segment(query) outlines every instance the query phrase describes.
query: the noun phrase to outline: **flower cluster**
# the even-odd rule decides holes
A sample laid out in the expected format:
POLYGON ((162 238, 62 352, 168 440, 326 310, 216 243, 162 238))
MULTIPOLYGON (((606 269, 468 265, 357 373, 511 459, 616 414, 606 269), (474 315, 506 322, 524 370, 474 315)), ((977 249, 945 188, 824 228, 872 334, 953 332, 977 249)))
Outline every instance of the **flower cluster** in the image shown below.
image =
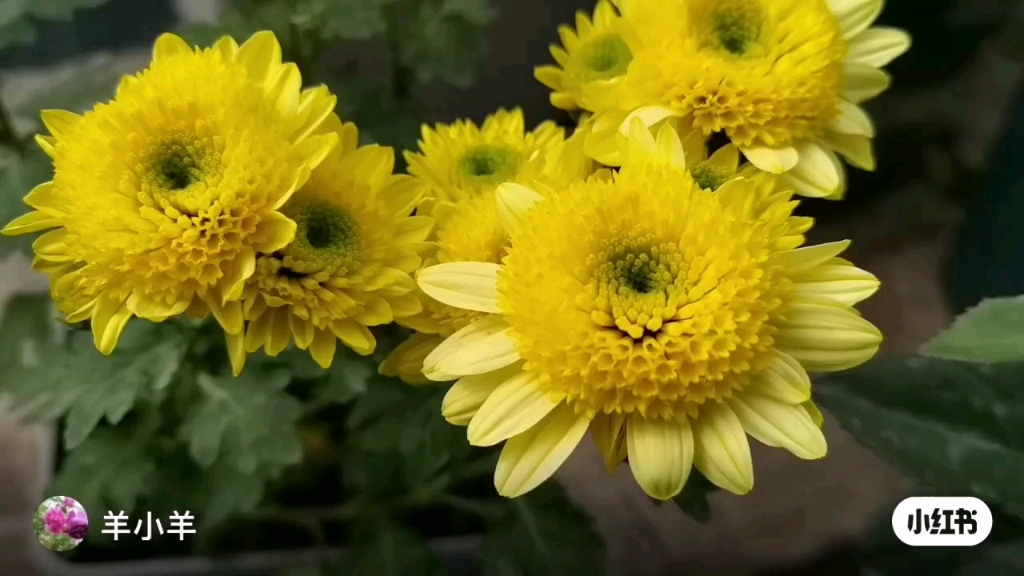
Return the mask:
POLYGON ((849 242, 803 246, 813 220, 795 215, 795 195, 839 199, 845 190, 843 159, 871 170, 873 125, 859 104, 883 91, 890 80, 880 68, 909 47, 903 31, 871 27, 882 0, 600 0, 594 12, 559 30, 563 45, 551 47, 557 66, 540 66, 535 76, 552 89, 551 103, 579 115, 578 126, 570 133, 550 121, 528 130, 521 110, 500 110, 479 124, 467 120, 423 127, 417 150, 405 152, 408 175, 395 175, 392 149, 358 145, 357 129, 334 115, 335 98, 324 87, 304 89, 296 66, 284 62, 273 34, 259 33, 240 46, 227 37, 208 49, 193 49, 171 34, 158 39, 151 68, 123 81, 114 100, 80 116, 61 111, 43 113, 50 134, 38 142, 53 159, 56 175, 25 198, 34 211, 6 226, 8 235, 48 230, 35 244, 35 267, 50 276, 54 301, 70 322, 89 321, 99 350, 110 353, 131 316, 159 322, 178 315, 215 317, 224 331, 235 372, 241 372, 248 352, 277 355, 293 343, 330 367, 338 342, 364 356, 377 347, 371 327, 397 323, 413 333, 381 363, 380 372, 416 385, 452 381, 442 413, 478 446, 504 444, 494 477, 498 492, 511 498, 530 491, 551 476, 589 431, 611 470, 626 461, 641 488, 656 499, 679 495, 694 467, 716 485, 741 495, 754 487, 749 437, 809 460, 828 451, 807 372, 841 370, 863 363, 878 351, 882 335, 852 307, 878 290, 878 279, 840 256, 849 242))
POLYGON ((334 115, 336 99, 325 87, 303 89, 297 66, 282 62, 281 46, 271 32, 261 32, 240 46, 228 37, 208 49, 194 49, 177 36, 165 33, 155 44, 153 62, 146 71, 122 81, 113 100, 80 116, 66 111, 45 111, 42 118, 51 135, 36 140, 53 161, 55 177, 28 193, 25 202, 35 210, 7 225, 5 235, 46 231, 34 244, 34 268, 49 275, 53 300, 69 323, 89 323, 99 351, 110 355, 130 317, 159 322, 177 316, 214 316, 224 331, 235 373, 242 371, 246 354, 261 349, 274 356, 294 343, 326 367, 331 364, 338 340, 364 356, 375 349, 375 340, 368 328, 421 312, 411 273, 421 265, 420 251, 433 223, 426 217, 411 217, 419 192, 408 176, 393 174, 393 150, 377 146, 358 146, 357 128, 334 115))

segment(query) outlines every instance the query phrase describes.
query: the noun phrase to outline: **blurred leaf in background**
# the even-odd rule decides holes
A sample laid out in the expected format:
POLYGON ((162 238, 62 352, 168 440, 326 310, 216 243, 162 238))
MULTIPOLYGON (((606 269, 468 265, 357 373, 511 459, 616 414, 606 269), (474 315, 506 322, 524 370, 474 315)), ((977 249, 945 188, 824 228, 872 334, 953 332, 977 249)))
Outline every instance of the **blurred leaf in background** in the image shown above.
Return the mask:
POLYGON ((549 482, 524 496, 507 501, 510 512, 487 529, 481 551, 484 573, 504 576, 523 575, 536 576, 556 574, 583 574, 597 576, 605 572, 605 554, 603 541, 592 525, 592 520, 568 499, 564 491, 556 484, 549 482))
POLYGON ((0 49, 10 46, 31 44, 37 39, 36 21, 49 20, 72 21, 75 9, 86 9, 95 8, 104 4, 109 0, 3 0, 0 4, 0 49))
POLYGON ((400 64, 413 70, 418 81, 425 84, 440 79, 456 87, 465 88, 473 83, 476 66, 487 50, 486 37, 479 31, 492 22, 497 14, 488 0, 403 0, 395 6, 390 24, 397 39, 396 51, 400 64))
POLYGON ((956 360, 990 362, 1008 362, 1015 361, 1024 362, 1024 295, 1020 296, 995 298, 985 300, 958 317, 951 328, 942 333, 930 342, 922 349, 922 353, 928 356, 956 360))

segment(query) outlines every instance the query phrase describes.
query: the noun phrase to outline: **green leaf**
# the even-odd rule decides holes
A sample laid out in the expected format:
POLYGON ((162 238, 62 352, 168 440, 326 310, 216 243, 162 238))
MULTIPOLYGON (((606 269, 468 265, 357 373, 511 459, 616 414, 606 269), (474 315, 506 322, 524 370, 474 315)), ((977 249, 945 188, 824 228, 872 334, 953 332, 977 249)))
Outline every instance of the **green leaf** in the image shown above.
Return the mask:
POLYGON ((76 9, 93 9, 104 4, 110 0, 3 0, 0 4, 0 49, 15 45, 32 44, 36 38, 36 27, 32 20, 51 20, 68 21, 72 20, 76 9))
POLYGON ((971 494, 988 502, 1001 504, 1006 511, 1019 516, 1024 514, 1024 485, 1018 481, 1024 474, 1024 394, 1021 385, 1024 373, 1020 364, 973 364, 918 357, 874 363, 822 379, 815 385, 815 397, 860 442, 903 470, 946 494, 971 494))
POLYGON ((103 527, 102 516, 109 511, 116 513, 123 511, 130 516, 135 510, 138 499, 153 490, 156 466, 147 452, 147 444, 130 430, 122 428, 101 428, 96 430, 80 445, 70 452, 47 492, 47 496, 61 495, 73 498, 81 503, 91 518, 89 525, 90 537, 99 536, 103 527))
POLYGON ((465 88, 472 83, 476 67, 486 52, 486 43, 483 26, 491 22, 497 13, 491 9, 489 0, 413 0, 402 6, 403 18, 393 23, 398 29, 400 62, 414 71, 418 80, 424 84, 439 78, 455 86, 465 88), (409 19, 406 14, 414 16, 409 19))
POLYGON ((1019 296, 995 298, 982 301, 979 305, 967 311, 958 317, 950 328, 928 343, 922 350, 922 354, 932 357, 966 361, 997 362, 1024 361, 1024 295, 1019 296))
POLYGON ((339 576, 345 575, 360 576, 442 576, 446 574, 442 561, 431 549, 423 538, 413 530, 385 520, 358 534, 343 565, 332 574, 339 576))
POLYGON ((376 375, 375 367, 365 358, 359 357, 352 353, 341 352, 336 357, 325 382, 317 389, 314 401, 321 405, 336 404, 345 404, 366 393, 369 380, 376 375))
MULTIPOLYGON (((52 167, 49 158, 40 150, 33 145, 23 153, 7 150, 0 156, 0 228, 32 210, 22 201, 26 194, 36 186, 52 178, 52 167)), ((32 255, 31 244, 39 234, 30 234, 16 237, 0 237, 0 261, 16 251, 28 256, 32 255)))
POLYGON ((706 524, 710 520, 711 510, 708 495, 720 489, 712 483, 694 467, 690 474, 682 492, 673 500, 685 514, 693 518, 702 524, 706 524))
POLYGON ((55 333, 56 324, 53 304, 47 294, 21 294, 13 297, 7 302, 0 317, 0 386, 6 387, 16 378, 20 376, 24 367, 38 361, 39 351, 55 345, 60 341, 55 333))
POLYGON ((253 473, 262 465, 290 465, 300 462, 302 455, 302 444, 295 425, 302 413, 300 402, 283 391, 291 379, 287 371, 266 372, 250 369, 237 378, 200 374, 197 383, 202 392, 201 400, 189 410, 179 430, 179 438, 188 443, 192 458, 202 467, 209 467, 221 456, 235 468, 244 473, 253 473))
POLYGON ((323 37, 328 39, 337 38, 353 40, 368 40, 384 33, 387 25, 382 9, 386 5, 395 3, 399 0, 307 0, 306 12, 320 24, 323 37))
POLYGON ((548 482, 526 495, 509 501, 511 510, 508 516, 485 533, 481 553, 484 573, 506 576, 521 575, 578 574, 598 575, 604 572, 605 560, 603 539, 592 525, 591 519, 568 499, 563 490, 554 483, 548 482))
POLYGON ((204 488, 210 494, 205 511, 198 519, 205 526, 213 525, 233 515, 253 512, 263 501, 268 480, 280 476, 281 467, 262 466, 252 473, 244 473, 232 465, 219 463, 204 476, 204 488))
POLYGON ((175 377, 188 347, 187 335, 171 326, 133 320, 122 335, 118 349, 109 357, 101 355, 93 346, 91 333, 73 333, 70 345, 64 346, 51 342, 38 346, 6 372, 4 389, 12 395, 12 410, 15 415, 24 418, 51 420, 65 415, 64 442, 69 449, 81 444, 103 417, 112 424, 117 424, 145 394, 165 388, 175 377))

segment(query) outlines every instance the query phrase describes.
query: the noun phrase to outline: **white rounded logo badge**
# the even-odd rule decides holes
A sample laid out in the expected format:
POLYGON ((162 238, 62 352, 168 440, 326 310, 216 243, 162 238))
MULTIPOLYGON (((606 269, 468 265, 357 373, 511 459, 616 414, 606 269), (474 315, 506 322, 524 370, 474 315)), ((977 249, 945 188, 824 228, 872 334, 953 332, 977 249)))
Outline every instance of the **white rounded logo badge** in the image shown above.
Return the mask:
POLYGON ((991 509, 981 500, 974 497, 912 497, 904 500, 895 508, 892 518, 892 528, 899 540, 910 546, 974 546, 984 541, 990 534, 993 524, 991 509))

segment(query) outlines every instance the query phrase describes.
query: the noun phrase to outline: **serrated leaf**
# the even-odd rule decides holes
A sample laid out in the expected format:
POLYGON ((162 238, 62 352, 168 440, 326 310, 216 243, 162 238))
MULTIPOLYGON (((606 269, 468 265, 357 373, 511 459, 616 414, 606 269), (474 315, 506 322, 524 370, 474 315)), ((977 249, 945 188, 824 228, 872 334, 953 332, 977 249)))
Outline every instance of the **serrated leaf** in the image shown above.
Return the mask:
POLYGON ((878 453, 899 468, 943 492, 974 495, 986 501, 1001 504, 1007 512, 1024 516, 1024 485, 1018 481, 1024 474, 1024 452, 1021 433, 1024 429, 1024 389, 1020 389, 1024 374, 1020 364, 978 365, 918 357, 868 364, 854 370, 820 379, 815 388, 815 397, 859 442, 878 453))
POLYGON ((337 38, 352 40, 367 40, 384 33, 388 26, 383 13, 383 6, 393 4, 399 0, 337 0, 331 1, 313 0, 308 4, 314 4, 308 12, 320 23, 323 36, 328 39, 337 38))
POLYGON ((683 490, 673 501, 684 513, 702 524, 706 524, 711 519, 711 510, 708 495, 719 490, 719 487, 713 484, 695 468, 691 471, 683 490))
POLYGON ((403 7, 406 13, 415 14, 401 30, 400 60, 402 64, 414 70, 418 81, 425 83, 441 79, 457 87, 466 88, 472 83, 476 68, 486 52, 487 47, 483 26, 494 17, 489 0, 420 0, 411 4, 419 6, 403 7))
POLYGON ((188 412, 185 421, 179 429, 179 438, 188 443, 191 456, 201 467, 209 467, 220 457, 225 459, 238 470, 244 473, 253 473, 262 465, 292 465, 302 459, 302 444, 295 426, 302 413, 299 401, 282 391, 291 379, 287 371, 266 372, 249 369, 237 378, 200 374, 197 382, 203 397, 188 412))
POLYGON ((589 517, 569 500, 561 488, 549 482, 524 496, 509 501, 511 512, 505 519, 488 529, 484 537, 481 552, 484 573, 506 576, 521 575, 578 574, 598 575, 604 573, 605 564, 604 543, 589 517))
POLYGON ((204 488, 210 495, 205 509, 197 519, 205 526, 216 524, 236 514, 242 514, 254 511, 263 502, 268 480, 280 475, 281 467, 262 466, 252 473, 243 473, 228 462, 210 470, 204 477, 204 488))
POLYGON ((443 563, 420 535, 410 528, 383 521, 358 534, 343 565, 332 573, 337 576, 348 575, 357 576, 442 576, 446 574, 443 563))
MULTIPOLYGON (((35 347, 26 351, 24 338, 20 345, 23 353, 31 350, 31 360, 23 355, 15 366, 4 366, 4 389, 12 396, 12 413, 18 417, 48 421, 65 415, 64 440, 68 449, 79 446, 104 416, 110 424, 117 424, 136 404, 143 394, 166 387, 177 372, 189 344, 186 334, 170 326, 137 320, 130 323, 122 336, 120 345, 110 357, 104 356, 93 348, 91 334, 74 334, 71 346, 62 346, 52 341, 41 344, 39 335, 28 341, 35 347)), ((33 314, 48 314, 36 305, 33 314)), ((23 300, 13 303, 19 306, 23 300)))
POLYGON ((47 496, 58 495, 74 498, 82 504, 90 518, 89 529, 90 537, 98 536, 103 526, 102 517, 109 511, 116 513, 122 510, 129 515, 135 510, 138 499, 151 491, 154 485, 155 463, 146 451, 147 444, 127 429, 103 428, 94 431, 83 443, 69 453, 47 492, 47 496))
POLYGON ((345 404, 366 393, 368 383, 376 374, 375 368, 366 358, 358 357, 354 354, 339 353, 334 362, 329 372, 328 377, 316 391, 314 401, 321 405, 332 404, 345 404))
POLYGON ((982 301, 979 305, 965 312, 956 319, 952 326, 923 347, 921 353, 928 356, 956 360, 986 362, 1001 362, 1024 361, 1024 295, 1019 296, 995 298, 982 301))

